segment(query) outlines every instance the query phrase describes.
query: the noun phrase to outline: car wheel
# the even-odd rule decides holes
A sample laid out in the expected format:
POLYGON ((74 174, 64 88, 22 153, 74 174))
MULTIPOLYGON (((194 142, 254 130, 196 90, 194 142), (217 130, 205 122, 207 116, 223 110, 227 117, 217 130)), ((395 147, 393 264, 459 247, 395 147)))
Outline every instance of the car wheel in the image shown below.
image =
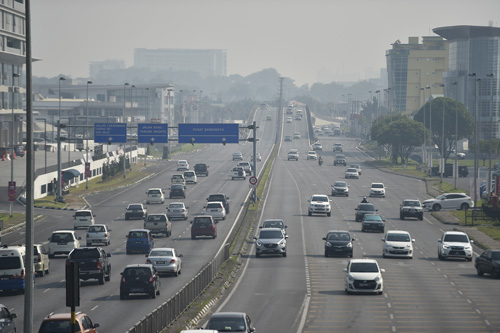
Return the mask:
POLYGON ((471 262, 472 260, 472 258, 466 258, 466 261, 471 262))
POLYGON ((150 294, 150 296, 153 300, 154 299, 156 298, 156 291, 153 290, 150 294))
POLYGON ((480 268, 476 268, 477 274, 479 276, 483 276, 484 274, 485 273, 481 271, 480 268))
POLYGON ((328 257, 328 253, 325 249, 324 256, 327 257, 328 257))
POLYGON ((331 212, 328 212, 327 215, 329 218, 331 216, 331 212))
POLYGON ((282 257, 287 257, 287 255, 286 250, 283 254, 282 252, 282 257))
POLYGON ((107 276, 105 276, 105 281, 110 281, 111 275, 111 271, 109 271, 107 276))
POLYGON ((193 240, 197 237, 192 235, 191 238, 193 240))
POLYGON ((49 267, 46 268, 45 273, 45 274, 49 274, 50 272, 50 265, 49 263, 49 267))
POLYGON ((127 299, 128 297, 128 293, 121 292, 120 295, 120 299, 123 300, 127 299))
POLYGON ((348 289, 347 289, 345 289, 346 294, 348 294, 349 296, 350 292, 348 289))
POLYGON ((496 279, 500 279, 500 271, 495 271, 497 272, 493 272, 493 274, 492 274, 496 279))
POLYGON ((404 215, 400 214, 400 220, 404 220, 405 219, 404 215))
POLYGON ((365 232, 365 230, 362 226, 361 231, 364 232, 365 232))
POLYGON ((444 260, 445 258, 442 254, 438 252, 438 257, 440 260, 444 260))
POLYGON ((259 258, 260 258, 261 254, 257 252, 256 253, 256 257, 259 258))
POLYGON ((125 220, 129 220, 129 217, 125 216, 125 220))
POLYGON ((49 259, 53 259, 54 257, 54 255, 52 254, 50 254, 48 255, 49 259))
POLYGON ((159 288, 156 292, 156 296, 157 294, 159 297, 160 293, 160 289, 159 288))
POLYGON ((469 209, 469 205, 466 203, 462 203, 464 204, 461 204, 460 208, 461 210, 465 210, 469 209))
POLYGON ((179 271, 175 271, 174 274, 175 277, 178 277, 179 273, 179 271))
POLYGON ((308 214, 308 216, 312 216, 312 212, 309 211, 308 214))
POLYGON ((215 234, 211 237, 214 239, 218 236, 215 234))
POLYGON ((104 272, 99 276, 98 280, 98 284, 100 285, 103 285, 105 281, 105 276, 104 272))
POLYGON ((40 277, 43 277, 45 272, 44 272, 43 268, 41 271, 39 271, 37 275, 40 277))
POLYGON ((423 219, 423 214, 422 214, 421 215, 420 214, 418 218, 420 218, 418 219, 422 221, 423 219))
POLYGON ((441 206, 439 204, 435 204, 433 207, 433 210, 436 211, 440 211, 441 210, 441 206))

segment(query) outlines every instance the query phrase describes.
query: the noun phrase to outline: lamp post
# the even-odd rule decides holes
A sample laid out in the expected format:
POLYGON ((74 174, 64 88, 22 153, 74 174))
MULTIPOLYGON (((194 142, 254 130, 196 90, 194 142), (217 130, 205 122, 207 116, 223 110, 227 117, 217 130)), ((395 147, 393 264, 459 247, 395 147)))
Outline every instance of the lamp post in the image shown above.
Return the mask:
POLYGON ((423 108, 424 106, 423 115, 423 121, 424 127, 423 138, 422 157, 422 162, 425 163, 426 161, 426 148, 425 150, 426 144, 426 131, 425 127, 426 123, 426 111, 425 92, 425 88, 423 87, 419 89, 423 95, 423 108))
POLYGON ((90 171, 90 165, 88 153, 89 152, 88 141, 88 115, 89 109, 88 111, 89 99, 89 85, 93 83, 91 80, 87 80, 86 91, 87 95, 86 102, 86 120, 85 125, 86 125, 85 129, 86 145, 86 160, 85 171, 86 185, 86 189, 88 189, 88 180, 89 176, 87 173, 87 169, 88 167, 90 171))
MULTIPOLYGON (((146 98, 147 110, 146 114, 147 112, 148 119, 151 119, 150 111, 149 98, 149 87, 147 87, 145 88, 146 94, 146 98)), ((146 158, 148 146, 147 142, 145 145, 144 143, 144 166, 146 166, 146 158)))
POLYGON ((474 91, 475 101, 475 129, 474 138, 475 136, 474 145, 474 178, 473 182, 474 190, 474 206, 477 207, 477 187, 478 165, 478 111, 477 88, 477 84, 479 79, 476 79, 476 73, 471 73, 467 75, 474 78, 475 93, 474 91))
MULTIPOLYGON (((14 124, 15 120, 14 109, 14 103, 15 95, 14 88, 15 78, 21 76, 17 73, 13 73, 12 78, 12 88, 11 86, 12 94, 12 98, 11 102, 12 106, 11 131, 11 182, 12 185, 14 181, 14 158, 13 158, 15 147, 15 137, 14 132, 15 128, 14 124)), ((10 201, 10 217, 13 217, 13 201, 10 201)))
POLYGON ((457 188, 457 184, 458 164, 458 113, 458 82, 454 82, 450 84, 456 86, 455 97, 455 150, 454 181, 454 188, 456 189, 457 188))
POLYGON ((431 86, 426 86, 426 89, 429 89, 430 94, 429 97, 430 102, 429 103, 430 110, 429 111, 429 125, 430 145, 431 147, 430 152, 430 160, 429 164, 430 168, 430 176, 432 177, 433 157, 433 146, 434 146, 433 142, 432 123, 432 93, 431 86))
POLYGON ((493 120, 493 80, 494 74, 487 74, 486 76, 491 79, 490 80, 490 109, 489 140, 489 158, 488 179, 488 194, 491 195, 491 179, 492 157, 492 142, 493 120))
MULTIPOLYGON (((168 101, 167 105, 168 111, 168 126, 173 126, 172 119, 171 108, 170 110, 171 104, 171 92, 174 90, 170 88, 168 88, 167 91, 168 101)), ((168 155, 170 158, 171 150, 171 145, 170 140, 171 139, 167 138, 168 150, 168 155)))
MULTIPOLYGON (((442 134, 441 147, 442 145, 441 152, 441 165, 440 182, 442 183, 443 179, 443 175, 445 167, 444 160, 445 162, 445 100, 444 96, 445 86, 444 84, 440 84, 440 87, 443 87, 443 96, 442 117, 442 134)), ((457 152, 455 152, 456 156, 457 152)))
POLYGON ((44 121, 44 137, 45 145, 44 143, 45 159, 44 167, 45 169, 45 173, 47 173, 47 157, 46 140, 47 133, 46 126, 46 118, 36 118, 36 120, 43 121, 44 121))
MULTIPOLYGON (((131 117, 131 123, 133 120, 133 88, 137 88, 136 87, 135 85, 131 85, 130 94, 130 99, 131 117)), ((131 150, 130 148, 129 155, 129 162, 130 160, 129 166, 129 170, 132 171, 132 155, 131 150)))
MULTIPOLYGON (((123 121, 126 125, 127 122, 126 117, 126 96, 125 92, 126 86, 129 86, 129 83, 124 83, 123 98, 124 102, 123 115, 123 121)), ((123 160, 123 178, 126 178, 126 142, 124 143, 123 160)), ((126 135, 126 139, 127 141, 127 137, 126 135)))
POLYGON ((62 174, 61 165, 61 82, 67 79, 64 77, 59 77, 58 83, 59 87, 59 116, 57 124, 57 173, 58 171, 57 180, 57 188, 56 201, 64 203, 65 201, 62 195, 62 183, 61 172, 62 174))

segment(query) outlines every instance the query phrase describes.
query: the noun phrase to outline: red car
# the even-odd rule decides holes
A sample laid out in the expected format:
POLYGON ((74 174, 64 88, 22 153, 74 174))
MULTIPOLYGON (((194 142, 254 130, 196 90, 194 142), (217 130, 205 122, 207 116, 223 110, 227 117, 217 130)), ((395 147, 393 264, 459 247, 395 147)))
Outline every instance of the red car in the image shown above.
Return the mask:
POLYGON ((214 240, 217 236, 217 230, 215 221, 212 216, 203 215, 201 216, 195 216, 193 221, 191 221, 191 239, 195 239, 199 236, 211 236, 214 240))

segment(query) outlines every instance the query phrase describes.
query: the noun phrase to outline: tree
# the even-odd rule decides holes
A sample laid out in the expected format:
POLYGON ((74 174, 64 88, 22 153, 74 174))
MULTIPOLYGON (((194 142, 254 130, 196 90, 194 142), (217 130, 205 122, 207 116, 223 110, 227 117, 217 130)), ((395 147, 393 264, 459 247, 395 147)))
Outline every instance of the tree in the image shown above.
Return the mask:
POLYGON ((424 126, 429 130, 432 144, 438 146, 440 151, 444 153, 445 164, 457 141, 466 138, 470 138, 474 133, 474 121, 471 115, 464 105, 456 100, 445 97, 440 97, 432 100, 420 108, 414 116, 414 120, 423 123, 424 121, 424 109, 425 111, 425 122, 424 126), (443 113, 443 105, 444 107, 444 148, 442 143, 443 113), (458 120, 457 130, 455 127, 456 119, 458 120), (458 134, 455 138, 455 132, 458 134), (429 127, 432 123, 432 128, 429 127))

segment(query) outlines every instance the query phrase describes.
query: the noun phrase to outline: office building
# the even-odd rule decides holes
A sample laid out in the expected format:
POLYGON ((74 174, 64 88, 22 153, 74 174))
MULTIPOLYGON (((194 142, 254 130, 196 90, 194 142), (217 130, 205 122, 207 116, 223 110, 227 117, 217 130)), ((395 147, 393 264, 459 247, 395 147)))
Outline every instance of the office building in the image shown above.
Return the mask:
POLYGON ((96 78, 101 72, 106 71, 112 70, 125 69, 125 62, 122 60, 111 60, 107 59, 109 60, 100 61, 96 61, 90 62, 89 69, 91 79, 92 78, 96 78))

